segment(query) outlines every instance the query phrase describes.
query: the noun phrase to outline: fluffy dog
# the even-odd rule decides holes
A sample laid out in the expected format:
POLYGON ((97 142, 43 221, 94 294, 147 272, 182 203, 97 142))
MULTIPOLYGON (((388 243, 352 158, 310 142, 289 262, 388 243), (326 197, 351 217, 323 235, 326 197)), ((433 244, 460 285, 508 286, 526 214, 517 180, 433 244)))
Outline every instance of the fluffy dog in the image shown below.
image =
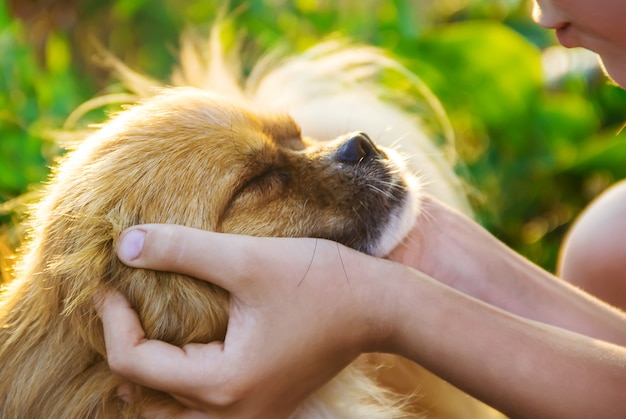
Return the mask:
MULTIPOLYGON (((206 49, 211 60, 191 41, 183 46, 183 65, 174 75, 174 84, 193 86, 155 90, 155 84, 116 63, 119 74, 143 100, 113 117, 62 158, 31 214, 25 246, 0 303, 0 418, 82 418, 139 417, 143 404, 162 406, 164 417, 175 417, 180 407, 170 396, 136 386, 132 404, 120 402, 115 391, 122 382, 107 366, 102 330, 93 306, 93 294, 100 289, 116 289, 125 295, 139 314, 148 337, 180 345, 224 339, 226 331, 229 295, 218 287, 176 274, 128 268, 119 262, 113 250, 122 230, 138 223, 173 223, 222 232, 269 236, 306 236, 330 239, 381 257, 404 237, 417 217, 423 187, 462 211, 468 208, 449 163, 423 134, 416 118, 380 99, 381 89, 374 81, 383 69, 402 69, 374 49, 325 44, 276 67, 262 66, 240 87, 233 62, 228 63, 218 46, 206 49), (414 156, 410 162, 427 184, 411 174, 395 151, 375 144, 370 137, 387 144, 397 143, 414 156)), ((414 417, 415 412, 442 417, 484 417, 492 411, 413 365, 390 355, 357 361, 305 402, 293 418, 385 418, 414 417), (381 363, 390 367, 381 372, 371 367, 381 363)))

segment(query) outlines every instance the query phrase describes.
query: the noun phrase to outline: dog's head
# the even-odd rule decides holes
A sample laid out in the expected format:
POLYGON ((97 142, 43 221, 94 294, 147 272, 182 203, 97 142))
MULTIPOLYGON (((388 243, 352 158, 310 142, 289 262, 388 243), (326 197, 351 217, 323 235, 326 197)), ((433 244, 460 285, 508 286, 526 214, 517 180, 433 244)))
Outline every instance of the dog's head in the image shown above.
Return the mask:
POLYGON ((96 137, 94 147, 109 155, 98 160, 109 169, 103 175, 121 183, 129 196, 116 196, 117 204, 132 204, 121 217, 134 216, 133 222, 171 222, 222 232, 270 236, 304 236, 330 239, 371 254, 383 255, 407 232, 398 230, 414 219, 415 184, 393 152, 377 148, 365 133, 351 133, 330 143, 318 143, 303 137, 297 124, 287 115, 266 115, 255 113, 208 93, 192 89, 175 89, 131 110, 117 118, 96 137))
POLYGON ((414 178, 406 172, 393 151, 379 149, 365 133, 355 132, 326 144, 303 138, 297 125, 289 116, 255 113, 220 97, 196 89, 172 89, 120 113, 74 150, 62 163, 39 210, 42 241, 44 268, 53 277, 63 278, 59 285, 65 313, 82 312, 91 306, 91 296, 95 288, 103 285, 113 287, 126 294, 141 316, 148 335, 178 344, 196 340, 204 341, 223 337, 227 319, 227 298, 224 292, 210 285, 172 274, 129 269, 117 260, 114 250, 115 241, 123 229, 139 223, 172 223, 221 232, 269 236, 316 237, 334 240, 361 251, 382 256, 407 233, 416 216, 419 194, 414 178))
MULTIPOLYGON (((258 113, 198 89, 170 89, 113 117, 61 160, 30 220, 28 246, 16 270, 18 278, 3 307, 8 307, 3 319, 12 329, 1 329, 12 336, 21 336, 14 346, 4 346, 4 367, 15 366, 8 374, 28 376, 41 387, 28 390, 51 396, 32 410, 71 407, 74 417, 83 417, 99 406, 103 416, 117 416, 121 410, 136 418, 138 406, 120 405, 114 395, 121 380, 108 370, 102 328, 94 308, 93 296, 99 289, 116 289, 126 296, 139 315, 147 337, 178 345, 224 339, 228 320, 228 296, 225 291, 206 282, 171 273, 129 268, 118 260, 114 248, 124 228, 141 223, 173 223, 212 231, 270 236, 305 236, 332 239, 373 255, 383 255, 405 236, 415 219, 419 204, 417 182, 405 171, 393 151, 378 149, 365 133, 355 132, 324 144, 303 138, 297 125, 289 116, 258 113), (40 359, 26 375, 22 368, 35 358, 40 359), (16 355, 14 362, 6 357, 7 350, 16 355)), ((137 388, 142 394, 136 400, 164 400, 164 395, 137 388)), ((13 406, 30 406, 32 401, 24 399, 13 406)), ((60 410, 53 415, 69 416, 60 410)))

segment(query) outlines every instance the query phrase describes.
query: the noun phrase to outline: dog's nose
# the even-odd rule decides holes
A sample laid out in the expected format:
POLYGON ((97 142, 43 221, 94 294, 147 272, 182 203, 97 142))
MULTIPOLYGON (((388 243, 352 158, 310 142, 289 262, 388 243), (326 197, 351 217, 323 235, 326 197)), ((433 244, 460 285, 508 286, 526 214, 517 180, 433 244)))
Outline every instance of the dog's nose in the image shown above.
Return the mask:
POLYGON ((337 152, 337 157, 339 161, 347 163, 356 163, 374 158, 383 158, 384 154, 379 150, 376 147, 372 140, 368 136, 368 135, 362 132, 357 132, 352 134, 343 144, 341 144, 337 152))

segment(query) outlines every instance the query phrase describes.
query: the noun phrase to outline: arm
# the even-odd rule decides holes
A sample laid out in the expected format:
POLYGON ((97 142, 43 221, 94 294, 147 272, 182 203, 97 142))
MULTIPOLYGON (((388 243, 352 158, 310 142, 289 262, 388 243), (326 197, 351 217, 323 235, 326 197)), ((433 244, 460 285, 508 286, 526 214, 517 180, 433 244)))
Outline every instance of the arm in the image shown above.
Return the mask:
POLYGON ((626 315, 618 310, 546 272, 511 250, 473 221, 432 199, 426 199, 423 219, 404 241, 388 256, 393 260, 420 270, 460 291, 487 303, 519 316, 566 329, 600 339, 626 346, 626 315))
POLYGON ((155 341, 144 341, 140 323, 123 299, 109 298, 100 305, 111 369, 134 381, 169 392, 189 406, 201 408, 206 412, 233 412, 233 417, 253 417, 281 409, 285 416, 308 394, 336 373, 360 352, 378 350, 398 353, 415 360, 456 385, 515 417, 578 417, 588 409, 598 416, 613 417, 623 406, 621 390, 626 388, 626 356, 623 348, 518 316, 527 313, 536 320, 556 315, 556 324, 564 325, 570 316, 578 316, 587 330, 595 333, 597 326, 608 339, 618 341, 623 335, 625 325, 621 314, 567 287, 557 287, 558 281, 511 252, 474 223, 436 204, 429 203, 428 246, 421 246, 417 236, 407 242, 414 251, 398 250, 393 257, 441 276, 450 285, 512 311, 515 315, 463 294, 415 270, 397 264, 363 255, 334 243, 311 239, 272 239, 222 235, 172 226, 143 226, 147 236, 141 253, 136 245, 119 249, 122 261, 132 266, 176 271, 217 283, 233 293, 230 322, 226 342, 177 348, 155 341), (523 293, 525 283, 531 285, 525 292, 545 292, 532 281, 538 273, 554 285, 545 289, 566 312, 542 308, 541 301, 523 293), (451 246, 445 239, 451 228, 460 228, 457 246, 439 248, 455 262, 440 266, 434 263, 437 246, 451 246), (508 293, 507 284, 520 288, 508 293), (519 283, 516 278, 530 278, 519 283))
POLYGON ((399 280, 393 281, 386 297, 392 302, 385 305, 394 308, 390 323, 396 326, 382 350, 400 354, 419 363, 465 391, 513 417, 532 418, 620 417, 624 410, 624 390, 626 386, 626 349, 622 347, 516 316, 466 296, 412 271, 394 275, 399 280))

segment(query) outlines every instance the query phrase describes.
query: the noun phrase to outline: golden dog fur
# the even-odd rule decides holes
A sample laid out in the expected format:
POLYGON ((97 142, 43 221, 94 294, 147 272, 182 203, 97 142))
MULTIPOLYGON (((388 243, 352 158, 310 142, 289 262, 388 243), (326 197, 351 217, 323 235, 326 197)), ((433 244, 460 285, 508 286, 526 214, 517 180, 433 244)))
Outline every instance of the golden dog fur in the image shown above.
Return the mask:
MULTIPOLYGON (((207 49, 210 62, 194 42, 186 42, 182 52, 182 67, 175 73, 174 84, 197 87, 157 90, 154 83, 116 63, 117 70, 137 96, 147 98, 114 117, 63 157, 28 220, 26 243, 14 271, 14 280, 3 289, 0 313, 0 418, 82 418, 138 417, 143 403, 160 403, 165 417, 174 417, 181 407, 167 395, 135 386, 132 405, 123 403, 115 395, 121 381, 107 366, 101 325, 94 310, 93 297, 97 289, 115 288, 125 294, 140 316, 147 336, 178 345, 224 339, 227 322, 228 294, 220 288, 181 275, 128 268, 119 262, 113 249, 122 230, 137 223, 175 223, 208 230, 266 236, 312 236, 332 239, 381 257, 402 239, 417 214, 422 187, 463 211, 469 208, 448 162, 422 132, 417 119, 381 100, 375 74, 386 68, 401 69, 375 49, 326 44, 276 67, 263 67, 241 87, 232 63, 228 63, 217 44, 207 49), (327 139, 349 131, 365 131, 387 145, 395 144, 414 156, 408 161, 426 181, 417 183, 391 151, 346 144, 365 140, 357 132, 324 144, 308 138, 327 139)), ((393 418, 423 416, 453 418, 487 417, 493 411, 409 362, 390 355, 364 356, 309 398, 293 418, 393 418)))

